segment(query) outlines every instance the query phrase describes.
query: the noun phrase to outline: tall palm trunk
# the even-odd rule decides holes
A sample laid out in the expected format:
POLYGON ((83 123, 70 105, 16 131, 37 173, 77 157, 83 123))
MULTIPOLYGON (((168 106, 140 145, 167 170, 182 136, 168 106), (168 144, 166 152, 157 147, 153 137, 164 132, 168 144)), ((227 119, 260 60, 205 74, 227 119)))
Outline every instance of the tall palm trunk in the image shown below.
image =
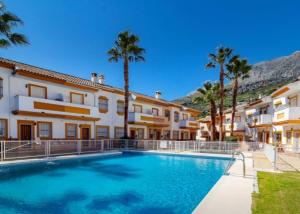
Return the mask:
POLYGON ((124 63, 124 81, 125 85, 124 86, 125 92, 124 99, 125 97, 124 114, 124 138, 128 138, 128 115, 129 97, 129 83, 128 66, 129 68, 128 62, 128 58, 129 57, 125 56, 124 63))
POLYGON ((231 125, 231 136, 233 136, 234 124, 235 116, 236 108, 237 100, 238 84, 238 78, 236 78, 234 79, 233 88, 233 92, 232 107, 231 125))
POLYGON ((211 119, 212 123, 211 130, 211 140, 214 141, 216 137, 216 106, 214 101, 212 100, 210 101, 211 109, 211 119))
POLYGON ((219 108, 220 120, 220 127, 219 140, 222 141, 223 139, 223 116, 224 100, 224 66, 222 63, 220 66, 220 104, 219 108))

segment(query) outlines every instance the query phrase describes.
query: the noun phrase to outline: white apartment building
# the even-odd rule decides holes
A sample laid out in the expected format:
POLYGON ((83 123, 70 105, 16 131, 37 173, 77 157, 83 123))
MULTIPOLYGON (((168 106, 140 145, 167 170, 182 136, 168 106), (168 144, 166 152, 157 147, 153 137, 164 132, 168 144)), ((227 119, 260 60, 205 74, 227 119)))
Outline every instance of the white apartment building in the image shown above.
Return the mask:
POLYGON ((295 148, 299 148, 300 144, 300 99, 299 101, 300 93, 300 80, 294 82, 282 87, 276 91, 271 95, 273 100, 272 105, 273 103, 274 113, 272 118, 273 120, 273 137, 270 142, 274 142, 281 143, 292 149, 295 148))
MULTIPOLYGON (((109 86, 104 83, 104 77, 93 73, 91 80, 87 80, 14 61, 2 58, 0 59, 0 140, 7 140, 61 139, 84 139, 117 138, 123 137, 124 117, 124 90, 109 86)), ((146 139, 176 139, 180 140, 195 139, 197 130, 199 127, 195 119, 200 112, 196 110, 178 105, 161 99, 159 92, 153 97, 134 92, 131 92, 129 106, 129 124, 128 131, 131 138, 146 139)))
POLYGON ((274 111, 273 108, 272 98, 269 96, 258 99, 258 100, 251 102, 246 106, 245 110, 247 118, 247 131, 246 131, 250 138, 252 140, 260 142, 270 143, 270 139, 272 135, 272 119, 274 111))
MULTIPOLYGON (((244 110, 246 105, 244 104, 240 105, 237 105, 236 108, 235 116, 233 126, 233 136, 238 138, 240 142, 241 141, 244 141, 246 136, 246 115, 244 110)), ((227 137, 231 136, 231 125, 232 113, 232 109, 229 109, 224 112, 224 128, 225 136, 227 137)))

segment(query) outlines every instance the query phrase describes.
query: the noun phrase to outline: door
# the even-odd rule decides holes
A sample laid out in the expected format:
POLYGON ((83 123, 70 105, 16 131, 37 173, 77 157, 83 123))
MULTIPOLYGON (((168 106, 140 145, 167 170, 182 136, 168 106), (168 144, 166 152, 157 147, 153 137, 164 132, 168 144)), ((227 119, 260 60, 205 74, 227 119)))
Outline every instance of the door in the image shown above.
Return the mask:
POLYGON ((90 138, 90 129, 88 128, 83 128, 81 129, 82 133, 82 140, 89 140, 90 138))
POLYGON ((20 140, 24 141, 28 140, 32 140, 32 125, 26 124, 21 124, 20 127, 20 140))
POLYGON ((161 138, 161 131, 157 130, 156 133, 156 140, 160 140, 161 138))

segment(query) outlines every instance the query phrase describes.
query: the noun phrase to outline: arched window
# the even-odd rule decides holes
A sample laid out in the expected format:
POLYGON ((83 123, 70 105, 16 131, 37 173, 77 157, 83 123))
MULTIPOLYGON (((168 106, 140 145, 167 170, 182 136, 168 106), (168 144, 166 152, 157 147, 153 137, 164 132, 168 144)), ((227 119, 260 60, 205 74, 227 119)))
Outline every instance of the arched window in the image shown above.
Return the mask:
POLYGON ((0 100, 3 96, 3 80, 0 76, 0 100))

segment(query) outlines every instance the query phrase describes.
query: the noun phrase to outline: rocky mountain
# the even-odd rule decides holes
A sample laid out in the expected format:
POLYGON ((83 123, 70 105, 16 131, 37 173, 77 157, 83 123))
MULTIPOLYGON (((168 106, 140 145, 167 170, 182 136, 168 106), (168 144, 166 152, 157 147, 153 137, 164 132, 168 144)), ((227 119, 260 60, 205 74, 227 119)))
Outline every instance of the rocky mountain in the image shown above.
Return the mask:
POLYGON ((253 65, 252 69, 250 72, 250 78, 244 79, 246 80, 241 81, 240 85, 240 89, 243 93, 245 91, 267 86, 271 84, 277 84, 283 81, 294 80, 300 75, 300 50, 290 55, 278 58, 270 61, 262 62, 253 65))
MULTIPOLYGON (((268 95, 281 86, 288 83, 296 80, 300 75, 300 50, 290 55, 274 59, 270 61, 261 62, 253 65, 249 75, 250 77, 244 80, 240 80, 239 94, 238 101, 243 102, 249 101, 255 99, 260 95, 268 95)), ((205 112, 207 111, 207 103, 202 103, 194 104, 192 101, 194 97, 199 96, 197 92, 190 94, 186 96, 175 100, 174 102, 199 109, 205 112)), ((231 101, 231 97, 229 93, 225 101, 225 105, 230 108, 231 101)), ((230 89, 230 84, 226 86, 230 89)))

